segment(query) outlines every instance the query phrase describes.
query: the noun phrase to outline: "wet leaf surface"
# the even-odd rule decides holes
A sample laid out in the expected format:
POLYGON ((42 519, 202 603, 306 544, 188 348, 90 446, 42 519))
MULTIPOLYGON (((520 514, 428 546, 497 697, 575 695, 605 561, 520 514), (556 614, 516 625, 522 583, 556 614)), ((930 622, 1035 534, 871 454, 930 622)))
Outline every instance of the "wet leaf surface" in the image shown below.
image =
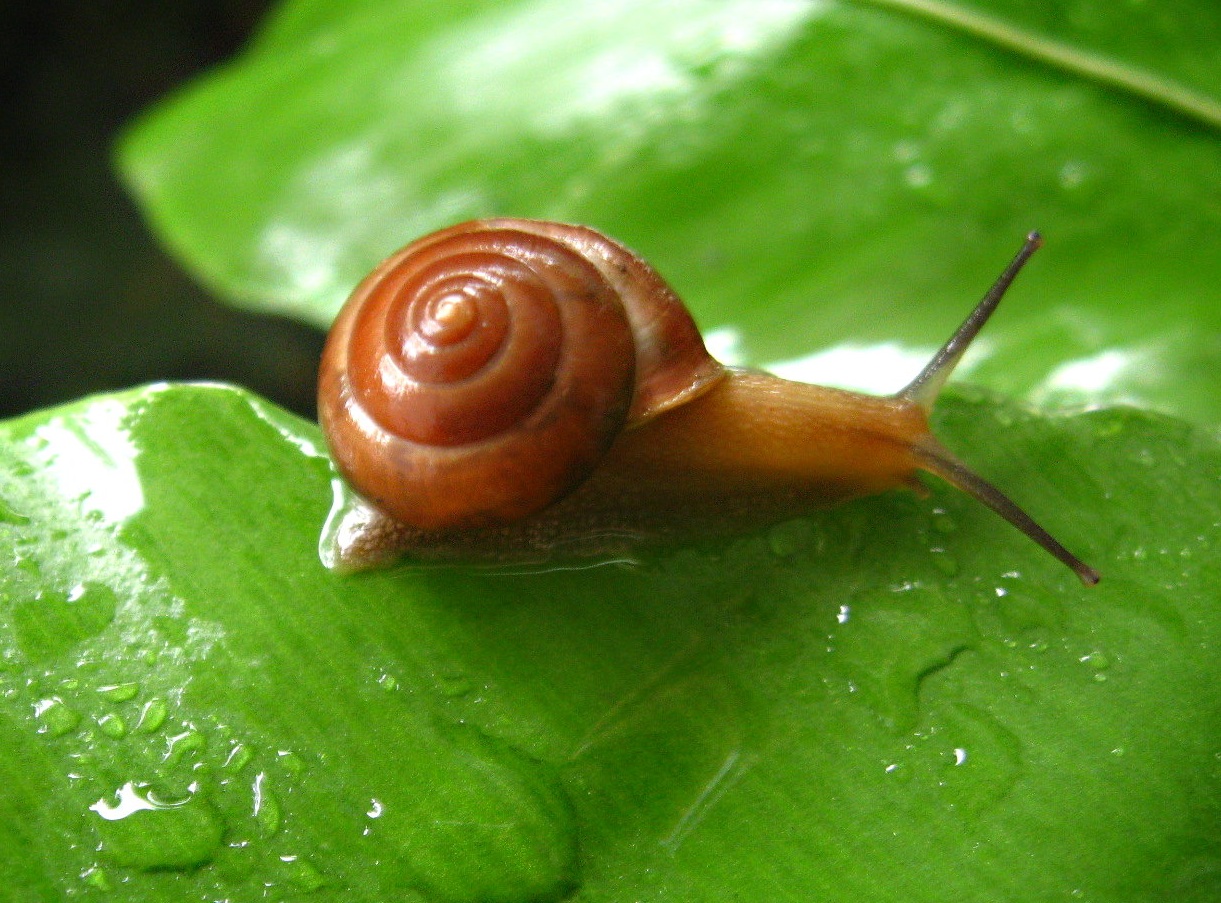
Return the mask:
POLYGON ((938 485, 928 500, 898 492, 824 512, 751 536, 652 557, 635 566, 517 575, 458 569, 335 577, 320 566, 315 548, 332 491, 316 428, 234 388, 174 386, 93 399, 0 425, 0 561, 0 806, 0 868, 12 893, 143 901, 209 897, 368 900, 675 900, 779 897, 889 901, 964 899, 1212 900, 1221 888, 1221 732, 1217 694, 1221 450, 1215 436, 1173 420, 1125 409, 1050 419, 976 392, 951 396, 938 417, 947 442, 1040 515, 1105 575, 1092 591, 977 504, 938 485))

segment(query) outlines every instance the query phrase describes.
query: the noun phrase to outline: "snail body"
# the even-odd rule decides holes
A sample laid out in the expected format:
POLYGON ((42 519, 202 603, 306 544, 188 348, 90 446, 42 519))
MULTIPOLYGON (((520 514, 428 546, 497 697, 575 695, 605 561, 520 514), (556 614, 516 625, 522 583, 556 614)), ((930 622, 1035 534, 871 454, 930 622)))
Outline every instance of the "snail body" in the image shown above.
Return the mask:
POLYGON ((364 502, 327 527, 322 543, 323 560, 340 571, 377 566, 408 554, 413 560, 521 563, 622 554, 643 545, 746 530, 830 504, 903 486, 919 488, 918 472, 932 472, 981 499, 1092 583, 1098 577, 1008 499, 952 457, 929 432, 928 415, 940 387, 1039 241, 1034 233, 983 301, 915 381, 895 396, 879 397, 789 381, 763 372, 726 368, 709 355, 689 313, 663 279, 631 250, 587 227, 518 219, 467 222, 420 239, 384 261, 354 292, 332 327, 319 371, 319 418, 339 471, 364 502))

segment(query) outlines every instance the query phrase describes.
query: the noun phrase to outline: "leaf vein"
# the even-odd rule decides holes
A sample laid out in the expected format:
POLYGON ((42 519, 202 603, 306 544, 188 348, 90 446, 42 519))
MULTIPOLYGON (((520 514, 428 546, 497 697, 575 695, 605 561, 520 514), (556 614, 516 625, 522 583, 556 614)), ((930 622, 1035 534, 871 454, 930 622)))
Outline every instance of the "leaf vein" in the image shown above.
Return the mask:
POLYGON ((1000 19, 940 0, 854 0, 859 3, 894 10, 944 25, 992 44, 1166 108, 1209 127, 1221 130, 1221 101, 1156 73, 1026 30, 1000 19))

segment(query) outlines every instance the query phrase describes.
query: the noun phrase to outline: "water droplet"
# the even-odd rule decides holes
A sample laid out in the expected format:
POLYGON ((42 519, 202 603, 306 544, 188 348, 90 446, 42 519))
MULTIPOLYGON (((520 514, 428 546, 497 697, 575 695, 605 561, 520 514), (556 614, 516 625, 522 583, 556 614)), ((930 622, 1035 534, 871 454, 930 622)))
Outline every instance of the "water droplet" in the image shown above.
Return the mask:
POLYGON ((366 813, 367 817, 373 819, 380 818, 384 810, 383 804, 374 797, 370 802, 370 808, 366 813))
POLYGON ((204 736, 197 731, 191 729, 167 739, 167 751, 164 757, 164 761, 172 765, 179 764, 189 755, 204 748, 206 744, 204 736))
POLYGON ((16 568, 23 574, 36 578, 40 577, 42 572, 41 566, 37 559, 33 557, 18 555, 15 564, 16 568))
POLYGON ((165 701, 159 698, 154 698, 145 703, 135 730, 144 733, 152 733, 158 730, 164 723, 168 714, 168 707, 165 701))
POLYGON ((891 781, 900 785, 905 785, 911 782, 913 774, 912 769, 908 766, 900 762, 892 762, 885 767, 885 773, 891 781))
POLYGON ((399 689, 399 683, 397 679, 388 673, 382 673, 376 682, 384 689, 388 691, 394 691, 399 689))
POLYGON ((103 735, 111 739, 121 739, 127 735, 128 730, 125 722, 119 714, 109 713, 99 718, 97 722, 99 729, 103 735))
POLYGON ((16 526, 20 526, 28 524, 30 519, 26 515, 22 514, 18 511, 2 498, 0 498, 0 524, 6 524, 16 526))
POLYGON ((134 681, 125 683, 102 686, 97 689, 99 695, 111 702, 125 702, 133 699, 139 694, 140 685, 134 681))
POLYGON ((235 772, 241 771, 253 758, 253 752, 249 746, 245 744, 239 743, 233 746, 222 767, 227 770, 235 772))
POLYGON ((1111 664, 1109 657, 1105 653, 1098 651, 1093 651, 1084 656, 1080 657, 1080 661, 1100 671, 1109 668, 1111 664))
POLYGON ((103 584, 85 582, 76 585, 66 593, 44 588, 30 598, 16 603, 12 610, 12 621, 18 645, 28 657, 37 661, 44 661, 65 653, 81 642, 102 632, 113 621, 117 608, 117 599, 114 592, 103 584))
POLYGON ((53 737, 60 737, 75 729, 81 720, 81 715, 70 707, 60 697, 53 697, 34 703, 34 713, 38 723, 37 733, 53 737))
POLYGON ((157 794, 147 785, 129 781, 116 791, 112 800, 100 799, 88 808, 98 816, 96 826, 101 838, 99 852, 114 864, 146 870, 195 868, 210 861, 219 847, 224 826, 216 810, 193 785, 185 797, 167 797, 157 794))
POLYGON ((113 885, 104 869, 98 866, 94 866, 81 873, 81 879, 86 885, 101 891, 108 892, 113 889, 113 885))
POLYGON ((394 797, 378 796, 385 809, 377 831, 370 832, 367 842, 377 844, 382 837, 393 842, 403 880, 435 903, 484 903, 489 900, 518 901, 563 899, 576 887, 577 862, 576 830, 570 801, 553 772, 509 746, 464 724, 440 723, 436 739, 442 746, 418 779, 427 790, 394 797))
POLYGON ((285 877, 287 881, 304 892, 312 892, 318 890, 324 886, 326 880, 320 870, 307 860, 296 856, 281 856, 281 860, 284 864, 285 877))
POLYGON ((1015 783, 1021 768, 1021 742, 1017 736, 988 713, 960 702, 946 714, 942 733, 952 745, 944 750, 942 765, 935 778, 940 792, 952 802, 974 812, 988 808, 1004 797, 1015 783))
POLYGON ((871 709, 889 729, 901 733, 911 729, 918 721, 920 688, 923 682, 949 665, 978 639, 968 610, 932 587, 910 584, 889 592, 864 595, 853 600, 851 620, 836 629, 832 636, 835 652, 831 667, 841 676, 849 695, 871 709))
POLYGON ((252 785, 252 795, 253 799, 252 814, 259 826, 261 832, 264 837, 269 837, 273 835, 279 830, 282 816, 281 808, 277 799, 271 792, 266 773, 261 771, 256 776, 252 785))
POLYGON ((1006 647, 1013 649, 1024 648, 1046 652, 1052 638, 1062 634, 1066 617, 1062 600, 1051 594, 1039 594, 1003 587, 996 587, 996 604, 980 606, 976 613, 976 621, 982 633, 998 638, 1006 647))
POLYGON ((286 774, 292 778, 296 778, 300 776, 304 769, 304 763, 298 755, 291 751, 282 750, 277 753, 277 762, 284 770, 286 774))

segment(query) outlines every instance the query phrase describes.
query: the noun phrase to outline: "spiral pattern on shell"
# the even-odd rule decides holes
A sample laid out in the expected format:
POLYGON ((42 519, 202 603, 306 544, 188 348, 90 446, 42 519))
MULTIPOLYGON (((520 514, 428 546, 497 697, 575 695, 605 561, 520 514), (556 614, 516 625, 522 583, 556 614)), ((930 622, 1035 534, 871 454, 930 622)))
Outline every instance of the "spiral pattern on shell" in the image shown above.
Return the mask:
POLYGON ((590 229, 524 220, 485 220, 462 224, 420 239, 386 260, 356 289, 336 320, 325 348, 320 372, 319 417, 340 470, 361 495, 396 519, 424 530, 507 524, 537 511, 568 493, 592 470, 627 420, 650 417, 710 384, 722 370, 707 354, 691 319, 665 282, 630 251, 590 229))

